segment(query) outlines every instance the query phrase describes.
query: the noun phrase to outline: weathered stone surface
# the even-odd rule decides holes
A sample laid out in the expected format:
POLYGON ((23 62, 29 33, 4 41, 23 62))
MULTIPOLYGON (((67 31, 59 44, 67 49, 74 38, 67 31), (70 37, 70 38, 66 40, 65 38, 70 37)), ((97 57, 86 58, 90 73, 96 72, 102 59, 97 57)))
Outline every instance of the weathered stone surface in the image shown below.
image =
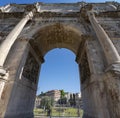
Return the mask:
MULTIPOLYGON (((106 34, 116 50, 119 56, 120 54, 120 30, 119 15, 118 7, 119 3, 114 2, 100 3, 91 3, 79 2, 81 3, 67 4, 49 4, 37 3, 28 5, 24 5, 10 4, 0 8, 0 40, 1 46, 5 40, 8 35, 11 31, 25 15, 29 11, 34 11, 34 16, 32 20, 27 21, 21 32, 19 32, 18 37, 14 38, 14 42, 6 54, 7 56, 4 60, 3 66, 5 74, 1 71, 2 75, 0 75, 0 118, 33 118, 33 113, 34 101, 37 89, 39 71, 42 63, 44 62, 44 57, 49 50, 56 48, 65 48, 69 49, 74 52, 76 56, 76 60, 79 66, 81 78, 81 89, 83 100, 84 113, 83 118, 120 118, 120 75, 114 72, 120 72, 120 65, 118 62, 117 65, 113 62, 110 66, 108 62, 109 59, 114 60, 112 52, 106 59, 107 51, 113 52, 111 48, 107 45, 103 46, 108 50, 105 50, 102 45, 106 39, 102 39, 101 43, 97 40, 101 37, 100 33, 97 37, 96 34, 96 29, 93 30, 93 25, 89 22, 87 11, 92 10, 98 23, 103 29, 102 29, 106 34), (9 76, 3 76, 6 75, 7 71, 9 76), (5 77, 7 81, 3 81, 5 77)), ((13 41, 12 35, 9 40, 13 41)), ((0 54, 4 51, 0 50, 0 54)))

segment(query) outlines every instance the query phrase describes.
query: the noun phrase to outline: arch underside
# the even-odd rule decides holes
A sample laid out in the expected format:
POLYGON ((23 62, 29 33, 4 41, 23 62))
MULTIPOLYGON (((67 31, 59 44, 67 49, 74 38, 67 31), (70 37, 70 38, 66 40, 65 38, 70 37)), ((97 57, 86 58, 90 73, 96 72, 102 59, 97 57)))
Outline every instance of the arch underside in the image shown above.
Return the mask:
POLYGON ((55 48, 66 48, 74 52, 75 55, 77 55, 80 43, 81 43, 82 36, 82 32, 78 30, 73 27, 71 27, 68 25, 64 25, 60 23, 56 23, 48 26, 46 26, 40 29, 35 33, 30 41, 31 46, 34 47, 35 51, 36 49, 39 50, 41 52, 42 56, 45 56, 46 53, 51 50, 55 48))

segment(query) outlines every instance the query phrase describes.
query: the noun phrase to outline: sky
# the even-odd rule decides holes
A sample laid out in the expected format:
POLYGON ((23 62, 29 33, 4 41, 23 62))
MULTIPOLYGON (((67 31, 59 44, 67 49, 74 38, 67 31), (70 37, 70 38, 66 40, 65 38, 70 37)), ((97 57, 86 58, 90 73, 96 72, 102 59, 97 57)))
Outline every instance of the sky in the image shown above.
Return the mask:
MULTIPOLYGON (((104 2, 105 0, 0 0, 0 6, 5 5, 11 3, 19 3, 17 4, 30 3, 40 2, 47 3, 65 3, 78 2, 82 1, 87 2, 104 2)), ((120 2, 120 0, 106 0, 107 1, 115 1, 120 2)))
POLYGON ((45 58, 45 62, 42 65, 40 75, 38 89, 37 95, 38 94, 42 92, 45 92, 49 90, 53 90, 56 89, 60 90, 62 89, 66 92, 70 92, 75 93, 80 92, 80 82, 78 69, 78 65, 75 61, 76 56, 75 55, 72 51, 68 50, 69 49, 61 48, 62 49, 56 48, 58 49, 54 49, 48 52, 44 58, 45 58))

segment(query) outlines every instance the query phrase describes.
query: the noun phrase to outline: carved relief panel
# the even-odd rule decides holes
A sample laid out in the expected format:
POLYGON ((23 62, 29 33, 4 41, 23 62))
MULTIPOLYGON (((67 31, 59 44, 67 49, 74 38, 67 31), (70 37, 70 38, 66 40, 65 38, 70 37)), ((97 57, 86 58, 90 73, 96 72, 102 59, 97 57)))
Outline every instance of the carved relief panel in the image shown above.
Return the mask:
POLYGON ((83 56, 82 54, 81 62, 79 66, 80 66, 80 71, 81 79, 81 83, 83 83, 88 79, 90 78, 90 71, 88 62, 86 52, 84 52, 83 56))
POLYGON ((25 65, 23 71, 23 75, 24 77, 32 82, 36 83, 37 81, 39 70, 39 65, 33 55, 29 52, 25 65))

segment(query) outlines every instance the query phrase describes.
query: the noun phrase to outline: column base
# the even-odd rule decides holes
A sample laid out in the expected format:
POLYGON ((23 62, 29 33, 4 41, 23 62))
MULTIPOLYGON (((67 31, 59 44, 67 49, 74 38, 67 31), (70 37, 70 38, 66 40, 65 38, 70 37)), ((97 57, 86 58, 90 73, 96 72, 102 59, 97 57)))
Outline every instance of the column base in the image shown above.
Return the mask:
POLYGON ((4 81, 6 81, 8 77, 9 74, 7 70, 0 66, 0 79, 4 81))
POLYGON ((5 76, 6 72, 6 70, 2 67, 0 65, 0 76, 5 76))
POLYGON ((0 100, 4 89, 5 83, 6 82, 7 82, 9 74, 4 68, 0 66, 0 100))
POLYGON ((114 63, 109 66, 105 71, 105 72, 109 72, 109 71, 114 73, 118 75, 120 75, 120 62, 118 63, 114 63))

